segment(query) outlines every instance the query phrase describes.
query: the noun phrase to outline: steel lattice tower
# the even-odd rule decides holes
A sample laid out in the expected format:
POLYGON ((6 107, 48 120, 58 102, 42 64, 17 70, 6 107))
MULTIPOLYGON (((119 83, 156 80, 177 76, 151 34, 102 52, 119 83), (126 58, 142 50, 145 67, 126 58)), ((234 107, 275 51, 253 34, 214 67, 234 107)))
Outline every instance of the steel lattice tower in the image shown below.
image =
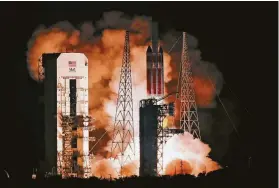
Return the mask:
POLYGON ((134 159, 135 153, 134 131, 133 112, 132 84, 132 80, 130 58, 129 35, 129 31, 126 31, 124 47, 122 66, 121 69, 119 86, 117 103, 115 119, 114 126, 112 142, 112 156, 115 152, 119 151, 117 155, 112 157, 119 162, 120 168, 120 172, 118 172, 121 176, 121 171, 124 165, 130 163, 134 159))
POLYGON ((195 92, 193 86, 193 79, 192 74, 191 65, 189 60, 188 51, 187 37, 186 32, 183 32, 183 45, 182 52, 181 73, 181 77, 180 84, 181 82, 180 99, 180 128, 190 133, 196 138, 201 138, 200 133, 198 117, 197 107, 195 99, 195 92))

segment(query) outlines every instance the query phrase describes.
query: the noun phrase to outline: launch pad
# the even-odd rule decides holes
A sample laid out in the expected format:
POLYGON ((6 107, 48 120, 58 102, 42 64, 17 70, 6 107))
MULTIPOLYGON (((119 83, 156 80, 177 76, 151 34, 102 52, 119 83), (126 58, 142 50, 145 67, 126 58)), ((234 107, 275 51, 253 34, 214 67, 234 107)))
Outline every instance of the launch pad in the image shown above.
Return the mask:
MULTIPOLYGON (((39 79, 43 84, 44 108, 45 140, 45 156, 43 164, 45 172, 49 172, 55 169, 57 174, 65 178, 73 176, 76 177, 85 178, 92 177, 89 142, 94 141, 94 138, 89 136, 90 131, 95 130, 89 112, 88 69, 88 60, 84 54, 78 53, 57 53, 55 54, 43 54, 39 61, 39 79)), ((190 65, 188 61, 188 54, 186 42, 186 34, 183 35, 183 43, 181 75, 182 80, 180 93, 181 101, 181 106, 180 129, 163 128, 163 121, 168 116, 174 116, 174 103, 165 104, 164 99, 166 98, 164 90, 164 66, 163 49, 159 44, 157 23, 154 23, 152 27, 152 46, 148 46, 146 53, 146 89, 147 99, 141 100, 139 112, 140 120, 140 166, 139 171, 140 176, 155 176, 164 174, 164 159, 163 154, 164 146, 171 137, 176 134, 181 134, 187 131, 200 139, 199 127, 193 87, 190 65)), ((122 67, 120 74, 120 79, 115 119, 112 140, 112 145, 111 154, 115 151, 119 151, 114 159, 118 161, 120 167, 117 173, 121 173, 122 167, 126 164, 133 161, 135 156, 134 122, 133 112, 132 83, 129 40, 129 32, 127 31, 125 37, 122 67), (129 148, 129 152, 125 153, 127 148, 129 148), (129 143, 127 140, 128 135, 130 139, 129 143)))

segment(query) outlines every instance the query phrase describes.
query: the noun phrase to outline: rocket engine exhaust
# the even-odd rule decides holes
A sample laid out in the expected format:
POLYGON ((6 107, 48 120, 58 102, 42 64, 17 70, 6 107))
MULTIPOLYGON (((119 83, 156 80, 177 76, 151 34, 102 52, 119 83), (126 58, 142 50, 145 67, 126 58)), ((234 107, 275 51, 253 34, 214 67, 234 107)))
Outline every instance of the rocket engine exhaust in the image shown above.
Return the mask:
MULTIPOLYGON (((136 17, 128 22, 128 26, 120 26, 116 29, 96 28, 99 29, 105 29, 101 36, 94 35, 95 28, 91 25, 87 23, 83 25, 81 30, 76 29, 72 30, 65 30, 65 28, 74 28, 73 26, 66 22, 59 23, 52 27, 35 31, 28 44, 27 60, 30 75, 34 80, 38 80, 38 60, 42 53, 48 53, 61 52, 69 47, 74 48, 77 53, 84 53, 88 59, 89 107, 89 114, 96 119, 95 124, 96 130, 91 136, 96 138, 95 142, 90 143, 90 149, 100 139, 104 132, 109 131, 101 140, 91 152, 97 156, 92 164, 92 169, 93 176, 104 177, 108 178, 115 175, 110 171, 117 167, 107 159, 110 156, 111 128, 115 111, 120 69, 122 63, 123 41, 126 29, 137 30, 139 33, 130 33, 131 64, 132 70, 134 111, 133 114, 135 125, 136 155, 139 160, 139 120, 138 113, 140 100, 147 97, 159 97, 172 91, 176 84, 171 84, 177 77, 177 73, 174 66, 180 63, 175 61, 177 54, 169 54, 163 51, 163 47, 168 45, 164 43, 159 44, 158 33, 152 35, 152 45, 148 46, 147 40, 150 36, 150 21, 144 17, 136 17), (65 27, 66 24, 71 26, 65 27), (88 29, 87 33, 84 29, 88 29)), ((196 141, 188 135, 186 140, 182 137, 175 137, 167 143, 170 149, 166 149, 165 153, 169 156, 178 156, 179 160, 183 160, 193 166, 196 160, 187 160, 188 153, 194 153, 193 157, 197 160, 202 160, 201 164, 212 163, 206 157, 210 151, 209 146, 205 147, 201 141, 196 141), (171 149, 172 147, 178 145, 180 149, 171 149), (190 151, 185 155, 185 150, 190 151), (199 148, 199 152, 196 152, 197 148, 199 148), (195 146, 191 145, 192 141, 195 146)), ((123 175, 138 175, 138 160, 132 164, 127 164, 123 171, 123 175)), ((213 100, 212 91, 202 92, 203 86, 194 89, 199 90, 197 98, 207 98, 213 100)), ((110 17, 115 17, 115 12, 107 13, 106 19, 100 21, 102 22, 99 27, 109 25, 105 20, 110 17)), ((169 169, 173 169, 167 165, 172 163, 178 158, 171 158, 166 166, 166 174, 171 174, 169 169)), ((127 23, 126 19, 117 14, 119 18, 119 22, 127 23)), ((201 80, 206 79, 203 75, 197 75, 193 78, 201 80)), ((157 24, 154 24, 152 29, 157 30, 157 24)), ((193 174, 204 171, 195 170, 193 174)))

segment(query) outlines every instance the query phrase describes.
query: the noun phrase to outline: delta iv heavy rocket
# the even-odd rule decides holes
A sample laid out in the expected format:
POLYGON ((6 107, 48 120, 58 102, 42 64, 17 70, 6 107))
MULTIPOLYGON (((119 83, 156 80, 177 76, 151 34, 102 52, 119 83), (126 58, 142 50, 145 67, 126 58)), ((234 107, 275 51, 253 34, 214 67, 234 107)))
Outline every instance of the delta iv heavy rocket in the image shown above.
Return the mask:
POLYGON ((164 68, 163 55, 163 51, 162 47, 159 47, 158 34, 158 24, 156 23, 152 23, 152 47, 148 46, 147 53, 146 51, 147 63, 147 97, 152 98, 160 98, 164 96, 164 68))

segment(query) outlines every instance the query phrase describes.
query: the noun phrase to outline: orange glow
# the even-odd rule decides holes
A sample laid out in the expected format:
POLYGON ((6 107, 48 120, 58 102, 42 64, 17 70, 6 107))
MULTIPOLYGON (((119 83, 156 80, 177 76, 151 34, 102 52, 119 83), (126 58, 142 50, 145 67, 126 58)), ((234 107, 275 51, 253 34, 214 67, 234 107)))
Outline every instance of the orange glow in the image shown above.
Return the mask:
MULTIPOLYGON (((97 141, 106 129, 109 136, 105 136, 102 141, 93 150, 94 154, 100 157, 92 162, 92 172, 94 176, 106 178, 116 177, 115 169, 120 168, 108 159, 111 153, 109 144, 111 140, 112 131, 111 127, 113 124, 115 113, 119 79, 120 79, 120 70, 122 61, 125 30, 114 30, 108 29, 104 30, 100 39, 93 42, 85 42, 80 39, 80 31, 67 32, 57 28, 40 31, 34 37, 33 42, 27 54, 30 74, 35 80, 38 80, 38 59, 44 53, 48 53, 65 52, 65 49, 72 48, 77 52, 83 53, 88 57, 89 73, 89 114, 97 120, 94 123, 97 129, 91 136, 95 136, 97 141)), ((194 174, 202 171, 202 165, 207 166, 206 170, 214 170, 219 168, 217 164, 206 157, 211 149, 199 140, 195 140, 189 136, 184 137, 177 137, 173 138, 167 143, 166 154, 166 174, 173 174, 175 168, 179 171, 178 163, 182 160, 185 167, 185 173, 194 174), (172 150, 172 145, 179 145, 182 150, 172 150), (198 165, 193 165, 198 160, 198 165), (171 140, 176 140, 176 143, 171 140), (197 149, 200 152, 196 153, 197 149)), ((138 140, 139 133, 138 120, 138 102, 146 97, 146 50, 149 42, 150 29, 147 21, 140 19, 135 19, 130 27, 141 32, 137 33, 130 33, 130 46, 132 70, 133 93, 134 109, 135 131, 136 140, 138 140)), ((208 81, 202 78, 194 77, 197 104, 202 105, 208 105, 213 98, 213 89, 208 81)), ((177 79, 177 73, 171 65, 172 56, 164 52, 164 68, 165 82, 169 82, 173 79, 177 79)), ((123 176, 138 175, 138 162, 134 161, 125 165, 121 172, 123 176)), ((164 127, 169 127, 173 120, 171 116, 164 121, 164 127)), ((179 105, 176 104, 176 112, 179 112, 179 105)), ((136 155, 139 160, 139 152, 137 147, 136 155)), ((166 85, 165 91, 167 94, 169 90, 166 85)), ((95 142, 90 145, 91 148, 95 142)))
POLYGON ((200 107, 208 106, 212 101, 214 97, 215 93, 214 87, 213 86, 210 80, 202 78, 197 77, 193 77, 194 83, 194 88, 196 96, 196 101, 197 105, 202 106, 200 107))
POLYGON ((220 167, 217 163, 208 158, 208 155, 211 150, 209 146, 198 139, 194 139, 192 135, 187 132, 183 133, 185 134, 177 135, 173 136, 166 144, 164 148, 165 174, 174 175, 176 170, 176 174, 180 173, 189 174, 197 176, 200 173, 206 172, 207 173, 211 171, 219 169, 220 167))
POLYGON ((165 174, 168 175, 186 174, 191 174, 192 172, 192 168, 189 162, 177 159, 176 159, 172 161, 168 164, 167 165, 165 170, 165 174))
POLYGON ((167 128, 168 127, 169 121, 167 117, 166 117, 163 122, 163 128, 167 128))

